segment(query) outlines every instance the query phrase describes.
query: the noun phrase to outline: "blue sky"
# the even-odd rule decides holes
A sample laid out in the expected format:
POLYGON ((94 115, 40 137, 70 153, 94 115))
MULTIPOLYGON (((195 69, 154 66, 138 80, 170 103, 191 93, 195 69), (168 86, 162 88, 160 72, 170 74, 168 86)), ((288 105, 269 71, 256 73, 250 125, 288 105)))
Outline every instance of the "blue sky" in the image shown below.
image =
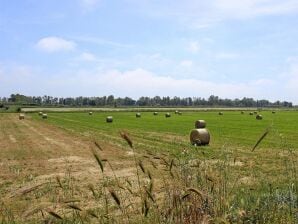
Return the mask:
POLYGON ((208 1, 198 0, 186 0, 182 1, 168 0, 159 1, 155 0, 24 0, 0 1, 0 96, 8 96, 12 93, 21 93, 27 95, 84 96, 97 96, 108 95, 137 97, 144 96, 183 96, 207 97, 212 94, 225 98, 233 98, 252 97, 257 99, 286 100, 298 104, 298 0, 212 0, 208 1))

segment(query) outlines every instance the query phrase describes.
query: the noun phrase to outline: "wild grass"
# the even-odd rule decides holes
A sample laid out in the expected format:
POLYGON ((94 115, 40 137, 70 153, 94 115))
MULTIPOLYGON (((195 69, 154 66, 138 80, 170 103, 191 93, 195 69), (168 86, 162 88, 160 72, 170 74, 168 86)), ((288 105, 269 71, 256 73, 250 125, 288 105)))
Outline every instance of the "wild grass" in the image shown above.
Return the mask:
MULTIPOLYGON (((255 179, 254 169, 250 171, 248 179, 243 179, 243 174, 234 175, 233 170, 235 169, 236 159, 231 164, 228 157, 215 163, 209 159, 188 157, 186 150, 180 158, 174 158, 168 155, 150 153, 140 156, 135 152, 134 143, 128 133, 120 133, 123 139, 133 151, 135 160, 135 176, 129 179, 117 177, 116 173, 112 176, 106 175, 108 167, 113 171, 113 164, 109 162, 108 158, 103 159, 100 154, 105 150, 98 142, 94 143, 93 156, 103 177, 95 186, 90 185, 87 192, 81 188, 72 176, 69 169, 69 175, 62 178, 58 177, 51 183, 45 184, 43 188, 38 188, 42 185, 28 191, 24 191, 20 196, 38 202, 41 197, 52 197, 51 202, 30 209, 21 217, 16 217, 13 213, 3 202, 0 211, 1 223, 38 223, 42 222, 49 223, 297 223, 298 219, 297 214, 298 205, 297 190, 297 160, 291 156, 287 157, 282 171, 288 181, 281 185, 255 179)), ((257 142, 264 141, 263 134, 257 142)), ((284 150, 291 155, 291 150, 284 150)))

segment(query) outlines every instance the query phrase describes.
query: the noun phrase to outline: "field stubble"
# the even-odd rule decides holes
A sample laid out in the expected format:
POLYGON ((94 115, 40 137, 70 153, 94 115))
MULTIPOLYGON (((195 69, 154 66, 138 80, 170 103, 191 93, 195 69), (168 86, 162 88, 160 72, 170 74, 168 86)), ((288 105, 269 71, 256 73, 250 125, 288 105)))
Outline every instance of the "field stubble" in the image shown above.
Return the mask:
POLYGON ((91 117, 86 113, 50 113, 47 122, 36 115, 28 116, 20 122, 15 114, 0 115, 1 167, 0 191, 2 198, 0 216, 3 222, 34 222, 41 219, 64 223, 104 222, 136 223, 140 222, 182 223, 194 223, 198 221, 208 223, 225 222, 294 223, 297 218, 297 134, 293 125, 298 116, 292 112, 282 112, 275 115, 264 113, 264 120, 257 121, 248 115, 242 115, 238 112, 226 112, 222 117, 215 113, 197 113, 191 112, 165 119, 163 115, 155 116, 150 113, 142 113, 142 119, 136 119, 134 113, 115 112, 115 113, 94 113, 91 117), (188 135, 197 119, 205 119, 212 138, 210 146, 198 148, 189 145, 188 135), (268 126, 271 132, 264 138, 252 153, 252 148, 268 126), (104 123, 107 114, 112 115, 116 120, 110 124, 104 123), (122 134, 128 132, 127 138, 122 134), (129 147, 128 142, 134 147, 129 147))

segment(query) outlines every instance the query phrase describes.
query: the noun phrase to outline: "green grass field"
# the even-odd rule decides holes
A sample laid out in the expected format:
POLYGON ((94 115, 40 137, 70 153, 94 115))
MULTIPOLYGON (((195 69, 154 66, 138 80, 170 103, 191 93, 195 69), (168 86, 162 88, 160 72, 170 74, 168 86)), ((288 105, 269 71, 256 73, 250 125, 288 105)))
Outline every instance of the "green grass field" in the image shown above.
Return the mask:
MULTIPOLYGON (((273 149, 281 148, 286 141, 288 147, 297 148, 298 144, 298 134, 297 130, 298 118, 298 112, 292 111, 283 111, 273 114, 269 111, 260 112, 263 116, 263 120, 256 120, 255 115, 250 115, 246 111, 244 115, 237 111, 226 111, 223 116, 219 116, 217 112, 185 112, 181 115, 172 114, 171 118, 165 118, 164 113, 160 112, 157 116, 153 116, 152 112, 142 112, 142 118, 136 118, 134 112, 102 112, 94 113, 91 116, 86 113, 48 113, 48 119, 44 121, 66 129, 82 133, 90 132, 97 133, 103 133, 108 138, 119 137, 119 131, 124 130, 139 141, 145 141, 152 146, 162 143, 167 144, 171 143, 172 148, 166 150, 173 150, 178 149, 182 145, 186 147, 189 146, 189 133, 194 127, 194 122, 199 119, 204 119, 207 123, 207 127, 211 135, 211 139, 210 146, 204 147, 207 149, 214 149, 223 146, 241 147, 250 150, 258 139, 267 128, 270 128, 270 133, 262 142, 261 147, 273 149), (105 118, 109 115, 113 116, 114 120, 113 123, 106 123, 105 118)), ((41 119, 37 114, 33 114, 34 119, 41 119)))

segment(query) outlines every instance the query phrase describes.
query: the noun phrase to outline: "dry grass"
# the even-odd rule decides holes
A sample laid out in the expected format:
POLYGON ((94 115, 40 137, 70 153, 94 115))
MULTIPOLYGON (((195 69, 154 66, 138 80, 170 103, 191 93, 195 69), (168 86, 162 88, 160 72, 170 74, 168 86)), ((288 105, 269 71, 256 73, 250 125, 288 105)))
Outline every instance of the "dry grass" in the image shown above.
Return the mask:
MULTIPOLYGON (((295 221, 295 212, 297 212, 297 153, 286 148, 277 152, 260 148, 252 152, 240 148, 232 150, 224 146, 211 156, 204 148, 184 148, 178 156, 150 151, 146 152, 138 150, 139 143, 126 132, 121 131, 117 142, 122 141, 125 145, 114 146, 103 141, 97 136, 83 137, 40 122, 33 122, 29 119, 18 123, 14 114, 4 118, 0 116, 0 141, 4 143, 0 153, 1 177, 1 181, 0 220, 9 223, 39 222, 52 223, 290 223, 295 221), (17 142, 5 141, 13 133, 17 142), (13 200, 9 198, 13 194, 13 200)), ((266 130, 256 143, 255 148, 259 146, 268 133, 266 130)))

